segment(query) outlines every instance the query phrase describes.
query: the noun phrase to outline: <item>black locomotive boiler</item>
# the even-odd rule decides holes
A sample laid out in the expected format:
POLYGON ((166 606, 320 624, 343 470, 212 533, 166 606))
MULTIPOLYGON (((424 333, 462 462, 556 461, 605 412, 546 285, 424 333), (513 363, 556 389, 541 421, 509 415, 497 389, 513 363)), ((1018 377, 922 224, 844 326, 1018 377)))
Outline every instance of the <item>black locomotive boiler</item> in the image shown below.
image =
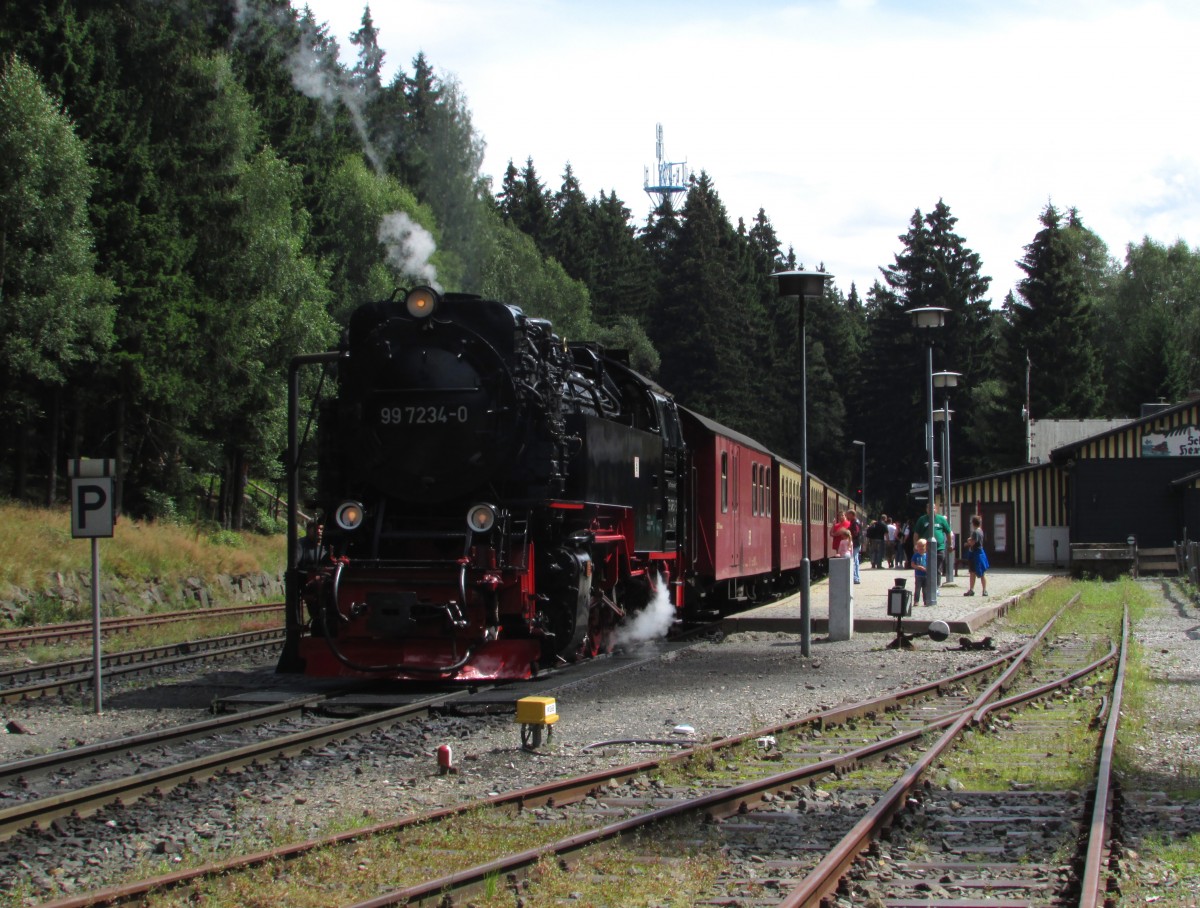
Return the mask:
POLYGON ((547 323, 501 302, 420 287, 395 300, 366 304, 355 311, 337 351, 300 357, 293 363, 289 454, 291 513, 314 512, 303 540, 290 521, 287 631, 280 671, 403 679, 475 680, 531 677, 542 667, 606 651, 622 623, 657 598, 673 609, 682 606, 681 570, 687 496, 681 488, 687 457, 678 410, 670 395, 629 368, 627 358, 587 343, 564 343, 547 323), (296 400, 301 369, 322 363, 335 392, 317 401, 315 497, 301 508, 298 465, 308 456, 301 444, 296 400))

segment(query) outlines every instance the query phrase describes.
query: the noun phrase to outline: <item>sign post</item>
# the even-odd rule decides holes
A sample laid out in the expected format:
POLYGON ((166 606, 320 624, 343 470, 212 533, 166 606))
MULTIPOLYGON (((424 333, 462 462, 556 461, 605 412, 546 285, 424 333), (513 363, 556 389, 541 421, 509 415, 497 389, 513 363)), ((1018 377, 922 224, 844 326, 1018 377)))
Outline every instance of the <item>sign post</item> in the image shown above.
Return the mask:
POLYGON ((68 460, 68 473, 71 482, 72 538, 91 538, 91 590, 93 621, 94 709, 98 716, 102 712, 100 582, 98 538, 112 538, 114 525, 113 489, 115 461, 111 459, 88 459, 68 460))

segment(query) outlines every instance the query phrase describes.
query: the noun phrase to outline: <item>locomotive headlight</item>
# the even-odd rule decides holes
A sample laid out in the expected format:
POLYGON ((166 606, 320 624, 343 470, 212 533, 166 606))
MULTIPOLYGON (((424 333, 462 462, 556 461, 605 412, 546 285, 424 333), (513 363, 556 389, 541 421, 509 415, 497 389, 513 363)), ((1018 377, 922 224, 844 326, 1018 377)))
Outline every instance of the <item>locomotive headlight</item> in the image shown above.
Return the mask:
POLYGON ((356 529, 363 521, 364 514, 362 505, 354 501, 347 501, 340 505, 336 511, 335 518, 337 525, 344 530, 349 531, 356 529))
POLYGON ((430 287, 418 287, 408 293, 405 300, 407 310, 410 316, 421 319, 427 318, 435 312, 440 302, 440 296, 430 287))
POLYGON ((467 518, 468 527, 474 532, 481 533, 491 531, 496 521, 496 511, 490 504, 482 503, 474 506, 468 511, 467 518))

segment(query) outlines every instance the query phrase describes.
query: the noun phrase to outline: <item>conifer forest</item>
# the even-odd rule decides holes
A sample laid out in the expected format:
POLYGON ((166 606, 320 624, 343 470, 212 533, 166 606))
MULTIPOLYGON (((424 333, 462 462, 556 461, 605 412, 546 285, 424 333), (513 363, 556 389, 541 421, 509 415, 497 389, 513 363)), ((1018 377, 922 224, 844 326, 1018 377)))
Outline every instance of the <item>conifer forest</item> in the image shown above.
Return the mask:
MULTIPOLYGON (((0 410, 0 494, 39 505, 65 500, 64 462, 79 455, 117 459, 123 512, 137 518, 190 516, 203 498, 226 528, 264 526, 268 519, 243 503, 247 482, 273 487, 283 479, 288 365, 293 355, 333 349, 353 307, 420 283, 497 298, 552 321, 559 336, 620 348, 684 405, 762 442, 784 457, 799 460, 800 363, 796 298, 780 298, 772 272, 822 265, 798 260, 767 210, 730 213, 720 200, 721 173, 699 172, 685 195, 642 216, 646 200, 585 195, 569 163, 513 160, 502 175, 482 173, 484 138, 475 131, 467 99, 471 88, 439 73, 438 62, 419 54, 383 83, 383 52, 368 7, 349 48, 339 48, 327 26, 283 0, 21 0, 0 8, 0 410)), ((1023 252, 1018 289, 999 299, 948 198, 917 199, 909 222, 896 224, 896 252, 870 287, 828 285, 824 297, 807 305, 808 455, 812 472, 853 494, 860 482, 859 440, 866 441, 869 509, 913 510, 908 487, 925 476, 926 339, 912 328, 906 309, 936 305, 951 310, 935 345, 937 360, 963 375, 952 397, 953 477, 979 476, 1025 463, 1025 407, 1035 419, 1137 416, 1141 403, 1183 400, 1200 383, 1200 251, 1175 238, 1130 237, 1124 249, 1111 249, 1087 226, 1087 211, 1047 204, 1023 252)))

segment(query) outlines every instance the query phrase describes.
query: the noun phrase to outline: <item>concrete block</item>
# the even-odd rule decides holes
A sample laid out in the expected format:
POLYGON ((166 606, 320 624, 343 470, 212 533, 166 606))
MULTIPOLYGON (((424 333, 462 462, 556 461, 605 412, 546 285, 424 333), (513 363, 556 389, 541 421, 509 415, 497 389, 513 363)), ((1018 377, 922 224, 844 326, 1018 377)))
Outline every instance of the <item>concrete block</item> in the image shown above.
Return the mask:
POLYGON ((830 641, 847 641, 853 636, 854 618, 854 587, 852 583, 852 563, 850 558, 830 558, 829 562, 828 607, 828 636, 830 641))

